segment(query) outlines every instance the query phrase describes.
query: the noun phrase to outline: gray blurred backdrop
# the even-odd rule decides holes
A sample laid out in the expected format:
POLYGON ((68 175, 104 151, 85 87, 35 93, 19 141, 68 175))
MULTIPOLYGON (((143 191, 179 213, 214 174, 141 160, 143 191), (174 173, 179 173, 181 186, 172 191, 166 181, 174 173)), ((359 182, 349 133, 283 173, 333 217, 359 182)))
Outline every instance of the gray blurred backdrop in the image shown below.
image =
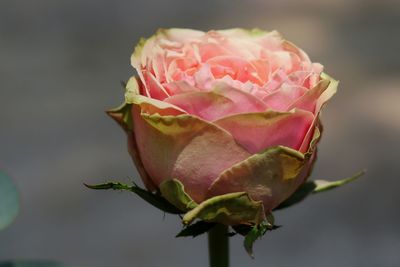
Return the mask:
POLYGON ((196 1, 180 0, 112 1, 0 0, 0 166, 13 176, 21 192, 22 210, 15 224, 0 234, 0 259, 53 259, 86 267, 172 266, 207 266, 206 237, 179 239, 173 237, 182 228, 177 217, 163 214, 129 193, 89 191, 83 187, 82 182, 99 183, 112 178, 127 182, 129 177, 139 179, 127 153, 124 133, 102 112, 123 102, 123 91, 119 83, 134 73, 128 61, 138 37, 151 35, 158 27, 185 27, 205 30, 235 27, 258 27, 268 30, 277 29, 287 38, 306 50, 313 60, 323 63, 327 72, 341 81, 338 94, 323 112, 325 130, 320 149, 319 159, 312 178, 336 179, 348 176, 366 167, 368 172, 361 180, 335 191, 313 197, 293 208, 275 213, 276 221, 284 227, 269 234, 255 245, 256 260, 250 259, 243 250, 241 237, 231 238, 232 267, 255 266, 400 266, 399 153, 400 149, 400 1, 333 0, 329 1, 306 0, 254 1, 226 0, 214 1, 208 0, 196 1))

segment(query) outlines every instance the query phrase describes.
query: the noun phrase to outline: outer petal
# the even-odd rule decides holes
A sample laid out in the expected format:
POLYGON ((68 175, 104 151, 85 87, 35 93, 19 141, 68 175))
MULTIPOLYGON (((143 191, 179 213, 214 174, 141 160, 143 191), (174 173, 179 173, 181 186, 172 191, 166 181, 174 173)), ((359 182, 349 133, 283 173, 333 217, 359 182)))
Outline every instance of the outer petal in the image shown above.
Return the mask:
POLYGON ((301 174, 307 172, 306 161, 303 154, 295 150, 285 147, 280 146, 267 149, 261 153, 256 154, 224 171, 212 185, 209 189, 209 197, 234 192, 247 192, 253 200, 262 201, 266 212, 267 213, 277 206, 294 192, 303 181, 305 176, 301 174))
POLYGON ((156 185, 154 183, 152 179, 148 174, 145 169, 142 162, 141 157, 138 152, 138 147, 136 141, 135 134, 133 131, 129 131, 128 133, 127 131, 127 138, 128 152, 132 158, 133 162, 136 167, 141 178, 145 186, 149 191, 153 191, 156 189, 156 185))
POLYGON ((125 99, 125 103, 116 109, 107 110, 107 114, 117 122, 123 128, 127 135, 128 141, 128 151, 131 156, 136 167, 147 189, 154 191, 156 187, 151 178, 146 171, 143 165, 140 154, 139 154, 134 131, 133 130, 133 125, 131 113, 132 103, 136 103, 136 105, 140 106, 143 111, 149 114, 176 115, 183 114, 186 112, 173 105, 139 95, 140 87, 136 77, 132 76, 129 80, 126 86, 125 99))
POLYGON ((317 128, 317 127, 321 128, 318 132, 318 140, 320 132, 322 132, 322 127, 320 122, 319 121, 319 115, 321 111, 322 108, 325 104, 336 92, 338 84, 338 81, 337 81, 325 74, 324 73, 321 75, 323 79, 328 80, 330 81, 329 85, 316 101, 315 107, 315 111, 316 115, 312 125, 306 135, 304 139, 303 143, 300 148, 299 151, 303 152, 303 153, 309 150, 310 143, 316 134, 314 130, 315 129, 319 130, 317 128))
POLYGON ((261 101, 252 95, 242 91, 226 85, 226 84, 221 83, 216 86, 214 90, 210 92, 192 92, 176 95, 165 99, 165 101, 186 111, 187 113, 198 116, 208 121, 213 121, 229 115, 247 112, 260 112, 265 111, 267 106, 261 101))
POLYGON ((330 99, 337 91, 337 89, 339 82, 331 77, 325 73, 322 73, 321 76, 322 79, 331 81, 330 82, 328 88, 322 93, 318 99, 316 107, 316 111, 319 112, 326 102, 330 100, 330 99))
POLYGON ((286 146, 295 149, 299 149, 305 136, 312 124, 314 117, 312 113, 299 110, 294 110, 291 112, 282 112, 268 111, 261 113, 248 113, 235 115, 223 118, 214 122, 217 125, 231 133, 237 142, 246 148, 251 153, 257 153, 267 148, 279 145, 286 146))
POLYGON ((148 114, 173 115, 172 116, 183 114, 186 114, 186 112, 178 107, 168 103, 140 95, 130 94, 131 95, 125 94, 125 102, 128 104, 134 104, 140 106, 141 110, 141 112, 148 114))
POLYGON ((167 116, 161 116, 157 114, 150 115, 145 113, 138 104, 134 104, 132 111, 136 140, 140 156, 145 169, 156 185, 170 179, 177 179, 181 181, 185 188, 185 190, 193 200, 199 203, 205 199, 207 189, 222 171, 239 162, 247 158, 250 154, 235 142, 231 135, 222 129, 212 124, 206 122, 200 119, 189 115, 167 116))

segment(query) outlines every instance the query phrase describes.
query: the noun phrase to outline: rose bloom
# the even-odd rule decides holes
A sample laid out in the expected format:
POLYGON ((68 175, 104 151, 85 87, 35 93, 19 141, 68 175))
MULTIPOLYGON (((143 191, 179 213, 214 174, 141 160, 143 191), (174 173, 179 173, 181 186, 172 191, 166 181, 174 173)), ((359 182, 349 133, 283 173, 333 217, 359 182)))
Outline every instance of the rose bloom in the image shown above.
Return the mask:
MULTIPOLYGON (((183 185, 185 191, 197 204, 212 197, 234 192, 247 192, 251 199, 263 202, 265 213, 269 212, 290 196, 309 176, 316 154, 316 144, 320 136, 319 114, 322 106, 336 91, 337 82, 322 72, 324 66, 312 62, 304 51, 283 39, 277 31, 267 32, 259 30, 234 29, 205 32, 187 29, 169 29, 159 31, 149 39, 140 41, 130 60, 139 77, 132 77, 127 84, 126 101, 130 110, 127 125, 129 151, 147 188, 154 192, 165 180, 178 179, 183 185)), ((121 122, 123 118, 114 114, 114 118, 121 122)))

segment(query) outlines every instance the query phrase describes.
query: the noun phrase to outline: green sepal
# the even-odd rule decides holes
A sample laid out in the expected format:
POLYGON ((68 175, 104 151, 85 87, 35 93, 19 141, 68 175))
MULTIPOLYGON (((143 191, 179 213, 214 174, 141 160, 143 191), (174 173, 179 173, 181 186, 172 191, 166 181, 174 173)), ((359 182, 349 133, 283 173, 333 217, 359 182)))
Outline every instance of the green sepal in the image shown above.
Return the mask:
MULTIPOLYGON (((254 227, 254 225, 246 225, 243 224, 239 225, 235 225, 231 226, 232 228, 235 232, 235 234, 239 234, 243 236, 246 236, 254 227)), ((269 230, 273 230, 277 229, 281 227, 280 225, 275 225, 275 221, 273 216, 272 213, 269 213, 266 217, 266 222, 271 226, 269 230)))
POLYGON ((171 204, 159 194, 150 192, 146 190, 141 188, 135 184, 132 186, 127 185, 117 182, 109 182, 104 184, 92 185, 84 184, 87 188, 98 190, 106 190, 110 189, 117 190, 123 190, 132 192, 136 194, 148 203, 165 212, 173 214, 180 214, 183 212, 178 209, 173 205, 171 204))
POLYGON ((265 219, 265 215, 263 205, 261 201, 255 201, 250 198, 246 192, 235 192, 237 193, 232 193, 216 196, 206 200, 201 203, 195 208, 185 214, 183 218, 183 223, 187 225, 191 224, 196 219, 200 219, 209 222, 214 222, 227 225, 246 224, 258 224, 265 219))
POLYGON ((162 196, 168 201, 180 210, 185 212, 190 210, 193 209, 198 206, 198 204, 192 200, 192 199, 184 190, 184 186, 180 181, 176 179, 171 179, 173 180, 167 180, 160 184, 159 188, 162 196))
MULTIPOLYGON (((252 230, 254 226, 250 225, 246 225, 242 224, 240 225, 236 225, 232 226, 233 231, 234 229, 234 234, 239 234, 243 236, 245 236, 252 230)), ((274 230, 283 227, 280 225, 273 225, 270 230, 274 230)))
POLYGON ((317 193, 328 191, 335 188, 342 186, 351 182, 357 179, 361 176, 365 174, 365 170, 363 170, 350 177, 343 179, 335 181, 317 180, 315 180, 313 181, 316 186, 314 190, 313 191, 314 194, 317 193))
POLYGON ((132 114, 131 113, 132 104, 126 103, 124 103, 118 107, 114 109, 107 110, 106 113, 112 118, 125 130, 132 130, 133 128, 132 114))
POLYGON ((253 226, 247 233, 245 236, 243 244, 246 251, 249 255, 250 257, 254 258, 253 251, 253 245, 255 241, 263 236, 267 231, 271 231, 280 227, 273 224, 274 219, 273 218, 272 213, 270 213, 270 217, 263 221, 258 225, 253 226))
POLYGON ((14 184, 11 179, 7 174, 0 170, 0 230, 4 229, 10 225, 15 219, 19 212, 19 198, 17 190, 14 184))
POLYGON ((283 202, 276 208, 273 210, 277 210, 289 207, 300 202, 310 195, 331 190, 332 189, 336 188, 351 182, 355 180, 361 176, 366 172, 361 170, 360 172, 350 177, 343 179, 335 181, 317 180, 308 181, 302 184, 288 199, 283 202))
POLYGON ((186 237, 190 236, 195 237, 202 234, 207 232, 213 228, 216 224, 216 223, 201 221, 196 222, 196 223, 189 225, 186 227, 175 236, 178 237, 186 237))

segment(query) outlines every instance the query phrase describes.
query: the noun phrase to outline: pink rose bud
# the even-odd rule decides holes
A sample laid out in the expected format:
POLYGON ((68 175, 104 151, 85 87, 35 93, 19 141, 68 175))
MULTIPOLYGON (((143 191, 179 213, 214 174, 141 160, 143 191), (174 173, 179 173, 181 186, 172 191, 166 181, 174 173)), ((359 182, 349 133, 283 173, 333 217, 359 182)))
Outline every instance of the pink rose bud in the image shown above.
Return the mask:
POLYGON ((269 212, 294 193, 309 175, 316 156, 316 144, 320 136, 319 115, 322 107, 336 92, 337 82, 322 72, 322 65, 312 62, 304 51, 283 39, 277 31, 267 32, 256 30, 233 29, 205 32, 187 29, 160 30, 152 37, 139 43, 130 59, 140 78, 132 77, 127 84, 126 101, 130 110, 129 116, 123 117, 111 112, 112 116, 121 122, 125 121, 129 142, 129 150, 147 188, 152 191, 157 190, 166 181, 175 179, 181 183, 188 197, 198 204, 216 196, 237 192, 245 192, 254 201, 262 202, 265 213, 269 212))

